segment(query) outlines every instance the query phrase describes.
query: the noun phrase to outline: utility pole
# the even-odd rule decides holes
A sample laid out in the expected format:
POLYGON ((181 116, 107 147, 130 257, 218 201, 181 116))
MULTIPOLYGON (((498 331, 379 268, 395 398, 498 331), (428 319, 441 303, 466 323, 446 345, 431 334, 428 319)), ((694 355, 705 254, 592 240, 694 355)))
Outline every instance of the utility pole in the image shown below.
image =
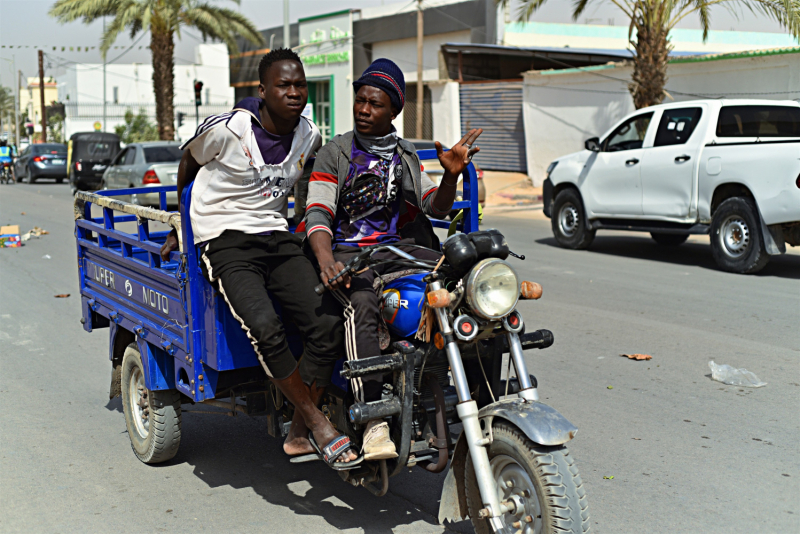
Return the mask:
POLYGON ((290 28, 289 7, 289 0, 284 0, 283 5, 283 48, 291 48, 290 28))
MULTIPOLYGON (((14 92, 15 100, 14 110, 15 124, 14 128, 15 134, 15 145, 19 151, 20 138, 19 129, 20 118, 19 115, 19 79, 21 74, 21 70, 17 77, 15 88, 15 94, 14 92)), ((14 54, 12 57, 13 67, 15 73, 19 71, 16 70, 15 58, 14 54)))
MULTIPOLYGON (((103 110, 102 131, 105 132, 106 130, 106 121, 107 115, 106 100, 107 102, 106 93, 106 53, 103 53, 103 110)), ((105 36, 105 16, 103 16, 103 33, 105 36)))
POLYGON ((40 102, 41 112, 42 143, 46 143, 47 139, 46 125, 47 125, 45 106, 45 98, 44 93, 45 87, 44 78, 43 51, 38 49, 39 75, 40 102))
POLYGON ((417 88, 416 117, 416 128, 415 137, 418 139, 423 139, 424 90, 423 77, 423 46, 424 28, 423 19, 422 0, 417 0, 417 88))

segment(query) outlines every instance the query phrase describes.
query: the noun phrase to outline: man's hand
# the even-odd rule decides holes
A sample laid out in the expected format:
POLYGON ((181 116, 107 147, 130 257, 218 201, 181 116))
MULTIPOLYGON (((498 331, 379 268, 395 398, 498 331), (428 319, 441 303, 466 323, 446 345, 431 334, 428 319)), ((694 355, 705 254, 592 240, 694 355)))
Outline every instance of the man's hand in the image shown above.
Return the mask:
POLYGON ((454 146, 448 151, 444 153, 441 143, 437 141, 435 145, 439 161, 445 171, 445 175, 449 174, 457 177, 462 173, 469 163, 473 155, 480 151, 479 147, 471 147, 482 132, 482 129, 472 129, 454 146))
POLYGON ((179 243, 176 230, 173 229, 168 235, 166 240, 163 246, 161 247, 160 254, 163 261, 169 261, 169 257, 171 252, 179 248, 179 243))
POLYGON ((331 258, 330 260, 320 264, 321 271, 320 276, 322 282, 328 290, 333 290, 342 287, 350 288, 350 276, 346 274, 333 282, 329 284, 329 280, 333 278, 346 267, 340 262, 335 261, 331 258))

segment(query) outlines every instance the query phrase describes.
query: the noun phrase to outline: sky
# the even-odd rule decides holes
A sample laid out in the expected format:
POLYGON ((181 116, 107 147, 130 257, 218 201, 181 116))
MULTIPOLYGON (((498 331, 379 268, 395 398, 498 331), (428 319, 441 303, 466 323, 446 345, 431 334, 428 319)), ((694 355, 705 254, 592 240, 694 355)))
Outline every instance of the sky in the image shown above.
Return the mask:
MULTIPOLYGON (((62 25, 46 14, 54 0, 0 0, 0 44, 7 48, 0 48, 0 84, 13 87, 14 73, 12 58, 16 61, 16 70, 22 70, 24 78, 38 76, 38 59, 36 46, 45 46, 45 76, 63 74, 64 66, 74 63, 102 63, 98 48, 103 25, 97 21, 88 26, 79 21, 62 25), (81 47, 81 51, 69 51, 69 47, 81 47), (96 47, 84 52, 84 47, 96 47)), ((399 10, 411 1, 381 0, 290 0, 290 19, 295 23, 298 18, 312 16, 350 8, 355 9, 381 5, 397 5, 399 10)), ((712 30, 786 32, 777 23, 763 16, 756 16, 749 12, 731 13, 722 7, 716 6, 711 11, 712 30)), ((258 30, 282 25, 283 0, 241 0, 238 8, 234 2, 225 0, 208 0, 218 5, 238 9, 251 19, 258 30)), ((128 34, 121 34, 108 54, 108 60, 120 63, 150 63, 150 53, 145 47, 149 42, 149 33, 131 40, 128 34), (133 49, 126 51, 133 44, 133 49)), ((579 23, 625 25, 623 13, 609 1, 594 0, 580 19, 579 23)), ((549 0, 530 20, 541 22, 573 22, 571 16, 572 0, 549 0)), ((182 30, 181 40, 176 42, 176 64, 193 63, 195 45, 202 42, 199 32, 190 29, 182 30)), ((700 26, 697 17, 687 17, 678 27, 696 29, 700 26)))

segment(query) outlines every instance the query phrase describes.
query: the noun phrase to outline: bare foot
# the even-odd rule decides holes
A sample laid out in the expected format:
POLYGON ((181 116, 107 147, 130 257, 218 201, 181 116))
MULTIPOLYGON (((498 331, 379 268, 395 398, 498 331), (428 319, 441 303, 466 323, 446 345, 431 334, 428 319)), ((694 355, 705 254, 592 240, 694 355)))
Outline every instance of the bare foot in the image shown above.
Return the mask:
POLYGON ((285 453, 290 456, 297 456, 317 453, 308 438, 309 431, 299 411, 295 411, 293 417, 291 426, 283 446, 285 453))

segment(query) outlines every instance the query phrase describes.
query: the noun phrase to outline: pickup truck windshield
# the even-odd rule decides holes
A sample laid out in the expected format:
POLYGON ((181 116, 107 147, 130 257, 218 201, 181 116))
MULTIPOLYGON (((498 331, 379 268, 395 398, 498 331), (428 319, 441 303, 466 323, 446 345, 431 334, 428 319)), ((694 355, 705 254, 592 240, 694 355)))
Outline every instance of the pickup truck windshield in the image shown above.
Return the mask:
POLYGON ((716 137, 800 137, 800 107, 788 106, 729 106, 721 108, 717 126, 716 137))

